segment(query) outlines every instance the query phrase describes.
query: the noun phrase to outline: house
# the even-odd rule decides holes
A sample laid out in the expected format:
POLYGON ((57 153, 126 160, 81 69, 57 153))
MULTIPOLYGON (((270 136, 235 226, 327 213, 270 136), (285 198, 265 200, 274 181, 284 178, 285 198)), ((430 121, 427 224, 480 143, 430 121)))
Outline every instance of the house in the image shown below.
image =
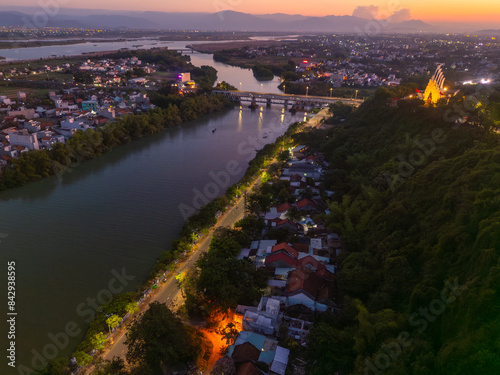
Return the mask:
POLYGON ((276 222, 277 221, 273 219, 278 219, 282 220, 286 218, 287 217, 287 213, 293 206, 293 205, 287 202, 286 202, 282 204, 274 207, 271 207, 269 212, 266 213, 264 217, 264 221, 266 225, 271 225, 272 220, 276 222))
POLYGON ((83 111, 90 111, 97 112, 99 108, 98 105, 97 100, 86 100, 88 101, 83 101, 81 102, 81 106, 83 111))
POLYGON ((21 107, 17 110, 12 111, 8 111, 8 116, 18 117, 20 116, 24 116, 25 119, 32 119, 36 117, 35 114, 35 110, 32 108, 27 109, 23 107, 21 107))
POLYGON ((297 207, 298 211, 304 212, 315 213, 320 213, 323 211, 321 207, 316 203, 309 199, 305 198, 297 202, 297 207))
POLYGON ((293 157, 300 159, 304 157, 308 149, 308 147, 304 145, 299 145, 292 149, 292 153, 293 157))
POLYGON ((22 129, 22 130, 11 132, 8 134, 10 144, 13 146, 20 146, 25 147, 31 150, 39 150, 38 138, 34 134, 30 134, 26 129, 22 129))
POLYGON ((106 108, 98 112, 98 115, 106 118, 110 120, 114 120, 116 116, 115 111, 114 109, 110 108, 106 108))
MULTIPOLYGON (((321 166, 316 165, 307 163, 292 163, 289 167, 284 169, 282 175, 285 176, 291 176, 298 175, 299 177, 312 178, 316 180, 320 179, 322 175, 323 171, 321 166)), ((292 177, 290 181, 292 182, 292 177)))
POLYGON ((128 84, 133 85, 142 85, 146 83, 147 81, 147 79, 143 77, 138 77, 140 78, 133 78, 128 80, 128 84))
POLYGON ((41 126, 40 122, 32 120, 27 120, 29 121, 25 121, 22 123, 20 123, 20 127, 29 131, 30 132, 37 132, 41 130, 41 126))
POLYGON ((234 344, 228 347, 227 354, 232 357, 236 364, 248 361, 255 363, 261 362, 270 365, 274 359, 277 346, 277 340, 257 333, 246 331, 241 331, 238 336, 234 344), (250 344, 256 348, 258 352, 258 358, 255 358, 257 352, 253 350, 250 346, 246 345, 242 348, 237 347, 244 344, 250 344))
POLYGON ((282 221, 276 223, 273 227, 277 229, 285 229, 293 233, 303 233, 305 228, 301 225, 289 219, 284 219, 286 220, 280 220, 282 221))
POLYGON ((320 276, 310 269, 306 267, 298 268, 290 272, 288 280, 288 284, 285 293, 288 298, 288 306, 301 305, 312 311, 327 311, 335 306, 334 297, 335 282, 332 280, 328 280, 320 276))
POLYGON ((288 336, 296 340, 300 340, 301 343, 305 342, 310 330, 312 326, 312 323, 304 320, 288 317, 283 317, 283 324, 287 326, 288 330, 288 336))
POLYGON ((277 333, 281 319, 280 308, 280 301, 270 298, 262 297, 260 303, 256 310, 252 310, 250 309, 246 310, 242 320, 242 326, 244 331, 250 331, 266 335, 273 335, 277 333))
POLYGON ((280 375, 285 375, 286 370, 288 363, 290 352, 290 350, 279 346, 277 346, 274 358, 270 368, 271 373, 274 373, 280 375))
POLYGON ((270 255, 266 257, 265 262, 265 266, 269 268, 276 268, 281 269, 279 268, 291 269, 295 268, 296 264, 296 258, 287 253, 282 252, 278 252, 270 255))
POLYGON ((53 145, 57 143, 65 143, 65 139, 63 135, 54 135, 50 136, 46 136, 41 138, 41 142, 42 146, 49 149, 52 148, 53 145))
POLYGON ((261 240, 259 241, 252 241, 251 243, 249 255, 249 259, 254 261, 255 264, 263 267, 266 256, 271 253, 272 247, 278 242, 275 240, 261 240))
POLYGON ((264 375, 264 373, 252 362, 248 361, 240 364, 236 367, 236 371, 237 369, 236 375, 264 375))
POLYGON ((79 130, 85 130, 89 128, 89 125, 84 121, 80 119, 76 118, 70 118, 63 121, 61 121, 61 129, 66 130, 74 129, 79 130))

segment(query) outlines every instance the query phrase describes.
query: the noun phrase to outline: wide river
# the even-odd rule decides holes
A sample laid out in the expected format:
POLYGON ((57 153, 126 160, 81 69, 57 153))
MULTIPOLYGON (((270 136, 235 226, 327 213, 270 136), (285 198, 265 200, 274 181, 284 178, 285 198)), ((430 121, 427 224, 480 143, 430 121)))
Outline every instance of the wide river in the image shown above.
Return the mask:
MULTIPOLYGON (((6 285, 8 261, 16 261, 16 338, 17 364, 32 368, 40 354, 46 357, 71 354, 88 326, 85 321, 94 299, 103 299, 109 289, 120 289, 120 280, 125 284, 122 291, 134 291, 147 276, 157 257, 176 237, 184 221, 178 205, 193 206, 197 188, 201 193, 212 180, 210 172, 217 173, 226 170, 228 161, 238 162, 239 167, 229 183, 234 184, 243 176, 248 160, 254 156, 255 150, 282 134, 292 122, 304 119, 304 113, 291 114, 278 106, 251 111, 246 106, 211 115, 118 148, 100 158, 77 165, 62 175, 61 179, 51 178, 0 194, 0 261, 2 272, 1 311, 6 311, 7 305, 6 285), (62 332, 74 321, 73 330, 80 333, 67 342, 62 332), (126 274, 126 280, 117 279, 116 272, 126 274), (119 283, 109 285, 114 278, 119 283), (265 131, 272 125, 273 132, 265 131)), ((261 87, 249 71, 213 63, 210 55, 193 54, 193 63, 197 65, 210 64, 220 71, 220 78, 236 85, 242 82, 246 89, 261 87)), ((5 354, 7 345, 7 324, 1 323, 0 348, 5 354)), ((0 374, 18 374, 6 366, 3 357, 0 374)))
MULTIPOLYGON (((166 47, 177 50, 184 49, 190 44, 200 44, 204 42, 191 41, 160 41, 156 39, 141 39, 115 42, 93 42, 79 43, 68 45, 61 45, 27 48, 5 49, 0 49, 0 56, 4 57, 8 60, 17 60, 47 58, 53 55, 64 56, 78 55, 87 52, 117 50, 121 48, 136 49, 148 49, 158 47, 166 47)), ((218 70, 218 77, 219 81, 227 81, 240 90, 261 92, 280 93, 277 87, 280 81, 278 77, 271 81, 260 82, 255 79, 250 69, 242 69, 213 61, 213 54, 187 53, 191 57, 191 61, 195 66, 210 65, 218 70)), ((253 39, 267 39, 264 37, 257 37, 253 39)), ((224 43, 224 41, 216 42, 211 41, 210 43, 224 43)))

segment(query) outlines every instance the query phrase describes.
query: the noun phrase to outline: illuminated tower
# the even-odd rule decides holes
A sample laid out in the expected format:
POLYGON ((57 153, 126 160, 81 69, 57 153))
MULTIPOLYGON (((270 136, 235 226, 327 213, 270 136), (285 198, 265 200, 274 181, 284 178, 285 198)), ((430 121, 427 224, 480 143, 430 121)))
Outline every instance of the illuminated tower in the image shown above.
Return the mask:
POLYGON ((444 65, 439 65, 436 70, 434 74, 430 80, 425 90, 423 99, 426 104, 435 104, 440 98, 444 97, 444 86, 445 79, 444 75, 442 71, 442 66, 444 65))

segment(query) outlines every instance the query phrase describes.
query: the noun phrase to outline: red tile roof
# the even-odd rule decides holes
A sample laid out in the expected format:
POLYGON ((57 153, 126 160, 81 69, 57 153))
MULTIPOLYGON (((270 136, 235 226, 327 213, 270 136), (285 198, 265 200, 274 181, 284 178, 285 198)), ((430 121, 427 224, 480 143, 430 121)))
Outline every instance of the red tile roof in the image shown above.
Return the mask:
POLYGON ((295 258, 295 259, 298 258, 298 251, 291 246, 287 243, 285 242, 283 242, 274 246, 273 245, 271 252, 274 253, 280 251, 284 251, 286 252, 295 258))
POLYGON ((289 219, 285 219, 281 221, 276 223, 276 227, 281 226, 287 225, 288 224, 298 231, 300 231, 302 230, 302 226, 293 221, 289 219))
POLYGON ((309 155, 311 156, 308 156, 305 160, 311 161, 318 162, 318 161, 314 155, 309 155))
POLYGON ((321 210, 321 208, 314 202, 307 198, 305 198, 297 202, 297 206, 299 209, 308 206, 312 206, 310 207, 318 210, 321 210))
POLYGON ((311 296, 316 301, 329 300, 333 301, 334 282, 330 280, 327 280, 318 275, 313 271, 307 268, 299 268, 289 273, 289 283, 287 287, 286 293, 289 294, 304 292, 311 296))
POLYGON ((237 369, 236 375, 263 375, 263 374, 257 367, 254 363, 250 362, 246 362, 238 366, 237 369))
MULTIPOLYGON (((265 262, 266 266, 271 267, 272 263, 281 261, 287 264, 292 268, 296 268, 296 259, 289 255, 289 254, 281 252, 279 252, 270 255, 266 257, 265 262)), ((274 264, 273 267, 275 266, 274 264)))
POLYGON ((286 202, 282 204, 277 206, 276 209, 279 213, 287 211, 293 207, 291 203, 286 202))
POLYGON ((318 260, 309 255, 298 260, 297 265, 299 267, 304 267, 308 265, 309 265, 315 270, 319 268, 321 264, 318 260))
POLYGON ((293 243, 292 245, 294 249, 295 249, 300 252, 304 253, 308 253, 309 251, 309 246, 308 244, 300 243, 293 243))
POLYGON ((231 356, 236 364, 237 363, 245 362, 250 361, 255 361, 259 360, 260 352, 255 346, 248 342, 235 346, 234 350, 231 356))

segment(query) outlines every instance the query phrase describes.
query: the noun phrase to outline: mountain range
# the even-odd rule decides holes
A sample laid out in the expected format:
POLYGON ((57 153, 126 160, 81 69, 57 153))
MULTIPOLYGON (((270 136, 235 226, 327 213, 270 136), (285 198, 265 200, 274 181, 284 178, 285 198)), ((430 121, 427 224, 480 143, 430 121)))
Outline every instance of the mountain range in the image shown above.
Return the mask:
MULTIPOLYGON (((353 16, 335 16, 313 17, 298 15, 289 15, 280 13, 274 14, 256 15, 232 11, 223 11, 215 13, 195 13, 164 12, 96 11, 62 9, 55 16, 39 17, 35 18, 29 10, 17 11, 0 11, 0 27, 5 26, 9 27, 40 26, 34 20, 46 20, 43 25, 49 27, 103 28, 154 29, 189 30, 239 31, 290 32, 337 32, 341 33, 366 32, 430 32, 435 31, 434 27, 420 20, 411 20, 391 23, 385 20, 369 20, 353 16)), ((36 12, 40 13, 39 8, 36 12)))

